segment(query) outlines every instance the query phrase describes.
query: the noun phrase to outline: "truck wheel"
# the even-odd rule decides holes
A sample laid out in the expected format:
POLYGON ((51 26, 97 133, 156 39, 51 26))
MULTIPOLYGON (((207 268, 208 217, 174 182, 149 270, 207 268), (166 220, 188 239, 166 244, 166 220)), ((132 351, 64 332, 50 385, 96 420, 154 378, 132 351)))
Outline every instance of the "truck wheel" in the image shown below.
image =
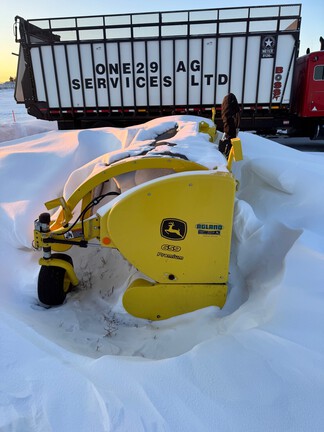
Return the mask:
MULTIPOLYGON (((67 293, 72 287, 71 282, 67 274, 66 270, 60 267, 52 266, 46 266, 42 265, 40 270, 38 280, 38 298, 41 303, 45 305, 52 306, 59 305, 63 304, 67 293)), ((71 257, 65 254, 57 253, 52 254, 52 258, 60 259, 70 263, 72 265, 74 264, 71 257)))

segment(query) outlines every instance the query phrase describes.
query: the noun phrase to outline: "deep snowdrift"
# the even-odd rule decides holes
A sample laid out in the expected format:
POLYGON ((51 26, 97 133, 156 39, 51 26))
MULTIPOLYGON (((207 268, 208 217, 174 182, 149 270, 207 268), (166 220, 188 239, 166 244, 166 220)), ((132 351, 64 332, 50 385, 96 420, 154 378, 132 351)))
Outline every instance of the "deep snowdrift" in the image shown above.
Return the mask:
MULTIPOLYGON (((236 203, 230 277, 230 292, 224 309, 210 308, 161 322, 150 322, 129 316, 121 307, 121 295, 136 272, 116 251, 91 248, 71 252, 81 283, 63 306, 46 310, 38 305, 36 293, 39 253, 31 249, 33 221, 44 209, 43 202, 69 192, 97 163, 147 143, 175 122, 182 125, 178 138, 183 149, 194 160, 213 164, 210 151, 215 154, 216 145, 208 142, 208 137, 197 132, 198 118, 173 117, 122 130, 112 129, 61 132, 53 131, 0 144, 1 197, 0 202, 1 273, 0 338, 0 431, 7 431, 216 431, 315 431, 324 429, 324 319, 324 249, 323 158, 293 150, 251 134, 240 133, 245 160, 234 164, 233 171, 240 183, 236 203)), ((218 164, 222 163, 222 156, 218 154, 218 164)))

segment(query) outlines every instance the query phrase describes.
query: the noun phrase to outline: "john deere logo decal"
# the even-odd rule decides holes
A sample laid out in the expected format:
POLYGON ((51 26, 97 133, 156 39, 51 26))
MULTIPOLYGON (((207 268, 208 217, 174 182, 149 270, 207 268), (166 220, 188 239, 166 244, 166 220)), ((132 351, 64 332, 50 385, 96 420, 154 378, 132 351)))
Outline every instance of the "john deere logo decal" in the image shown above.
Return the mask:
POLYGON ((187 223, 179 219, 167 218, 169 219, 163 219, 161 224, 160 231, 162 237, 167 239, 176 241, 178 240, 182 240, 186 237, 187 229, 187 223))

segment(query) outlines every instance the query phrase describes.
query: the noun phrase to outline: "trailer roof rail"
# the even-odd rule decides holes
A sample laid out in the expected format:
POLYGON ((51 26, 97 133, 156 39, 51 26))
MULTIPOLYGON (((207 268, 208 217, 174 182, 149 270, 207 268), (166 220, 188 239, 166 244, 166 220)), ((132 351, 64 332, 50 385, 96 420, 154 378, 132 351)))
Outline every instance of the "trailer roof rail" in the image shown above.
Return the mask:
POLYGON ((285 31, 298 32, 300 28, 301 4, 284 4, 280 5, 257 6, 214 9, 201 9, 125 14, 83 16, 51 18, 42 18, 25 20, 20 17, 16 17, 16 23, 20 21, 20 41, 35 44, 42 43, 39 37, 40 31, 35 36, 35 28, 42 30, 47 43, 49 39, 49 34, 53 35, 52 42, 57 43, 65 41, 104 40, 123 40, 128 39, 182 37, 208 35, 239 34, 250 34, 264 32, 280 32, 285 31))

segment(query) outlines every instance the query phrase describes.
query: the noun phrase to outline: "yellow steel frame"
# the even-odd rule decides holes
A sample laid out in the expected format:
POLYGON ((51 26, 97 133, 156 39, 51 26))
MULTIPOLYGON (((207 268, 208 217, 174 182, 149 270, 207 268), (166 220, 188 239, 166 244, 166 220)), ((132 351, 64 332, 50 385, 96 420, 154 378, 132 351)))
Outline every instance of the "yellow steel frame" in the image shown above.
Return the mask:
MULTIPOLYGON (((44 233, 34 230, 34 244, 35 248, 50 246, 46 239, 51 238, 60 240, 64 239, 64 234, 67 230, 66 226, 72 219, 74 215, 73 211, 81 201, 81 211, 88 205, 92 198, 93 190, 99 185, 119 175, 139 170, 150 169, 171 169, 176 172, 206 170, 206 167, 194 162, 183 159, 167 157, 145 157, 141 158, 130 158, 126 160, 119 161, 107 167, 84 182, 77 188, 67 200, 62 197, 46 202, 45 205, 49 211, 59 206, 62 207, 55 221, 52 222, 49 233, 44 233)), ((78 242, 95 238, 100 238, 100 222, 97 217, 93 217, 84 221, 85 238, 74 238, 70 240, 78 242)), ((54 250, 61 251, 67 249, 72 246, 66 245, 62 246, 56 244, 52 246, 54 250)), ((81 227, 81 223, 77 223, 74 228, 75 231, 79 231, 81 227)), ((110 243, 109 247, 114 247, 110 243)))

